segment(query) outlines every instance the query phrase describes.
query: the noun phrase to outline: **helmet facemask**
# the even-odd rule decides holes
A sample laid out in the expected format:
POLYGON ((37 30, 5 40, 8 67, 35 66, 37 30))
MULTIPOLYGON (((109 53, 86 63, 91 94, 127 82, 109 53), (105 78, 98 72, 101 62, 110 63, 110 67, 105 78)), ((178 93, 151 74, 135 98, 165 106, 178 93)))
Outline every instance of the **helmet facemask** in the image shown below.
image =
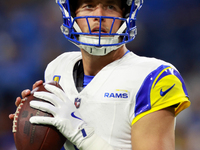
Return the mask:
POLYGON ((134 2, 128 0, 126 4, 125 3, 126 8, 125 8, 127 12, 128 9, 131 10, 124 14, 124 16, 129 16, 126 18, 115 17, 105 16, 85 16, 77 17, 73 16, 75 15, 74 11, 70 11, 70 1, 68 0, 57 0, 58 5, 59 5, 63 15, 63 18, 64 22, 61 27, 61 30, 66 38, 80 48, 83 49, 92 55, 101 56, 105 55, 112 51, 117 49, 123 45, 133 40, 134 39, 136 34, 137 34, 137 30, 135 24, 136 16, 137 12, 140 8, 142 5, 143 1, 136 0, 138 1, 137 5, 133 4, 134 2), (99 26, 98 24, 99 29, 94 29, 98 31, 94 32, 93 33, 89 21, 90 18, 94 18, 99 20, 99 26), (78 24, 77 23, 79 19, 85 20, 87 23, 88 28, 88 32, 82 32, 78 24), (102 20, 106 20, 105 19, 113 20, 112 21, 111 27, 108 29, 110 30, 102 31, 103 29, 102 20), (113 27, 115 23, 121 21, 121 25, 117 32, 113 33, 113 27), (129 7, 128 2, 132 4, 129 7))

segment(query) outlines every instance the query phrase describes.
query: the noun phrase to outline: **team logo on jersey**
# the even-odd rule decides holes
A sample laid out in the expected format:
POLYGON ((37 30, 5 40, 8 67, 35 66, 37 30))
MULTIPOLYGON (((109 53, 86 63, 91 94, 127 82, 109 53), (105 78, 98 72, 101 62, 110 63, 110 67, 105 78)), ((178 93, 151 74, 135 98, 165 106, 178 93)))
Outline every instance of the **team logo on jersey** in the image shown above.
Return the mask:
POLYGON ((104 94, 104 98, 117 98, 117 99, 121 98, 125 99, 129 98, 129 92, 126 90, 122 90, 118 89, 112 92, 105 92, 104 94))
POLYGON ((61 76, 57 75, 56 74, 53 78, 53 81, 55 81, 59 83, 61 76))
POLYGON ((79 98, 75 98, 74 105, 77 107, 75 108, 79 108, 81 103, 81 99, 79 98))

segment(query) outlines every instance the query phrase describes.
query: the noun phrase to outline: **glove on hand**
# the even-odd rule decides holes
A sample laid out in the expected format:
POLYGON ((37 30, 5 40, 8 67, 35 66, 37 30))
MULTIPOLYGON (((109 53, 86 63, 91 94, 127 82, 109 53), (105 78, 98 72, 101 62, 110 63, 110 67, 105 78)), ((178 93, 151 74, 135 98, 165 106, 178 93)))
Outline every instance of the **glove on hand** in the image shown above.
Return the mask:
POLYGON ((52 93, 46 92, 35 92, 33 96, 44 100, 48 102, 34 101, 34 100, 30 102, 30 106, 36 109, 38 109, 42 111, 47 112, 53 115, 55 117, 51 117, 35 116, 31 117, 30 120, 31 123, 40 124, 50 125, 54 126, 70 141, 75 145, 79 147, 84 140, 92 135, 94 132, 93 128, 89 128, 85 122, 81 119, 81 116, 79 112, 74 105, 69 99, 65 93, 60 89, 52 85, 46 84, 45 84, 44 88, 51 92, 52 93), (49 102, 51 103, 46 103, 49 102))

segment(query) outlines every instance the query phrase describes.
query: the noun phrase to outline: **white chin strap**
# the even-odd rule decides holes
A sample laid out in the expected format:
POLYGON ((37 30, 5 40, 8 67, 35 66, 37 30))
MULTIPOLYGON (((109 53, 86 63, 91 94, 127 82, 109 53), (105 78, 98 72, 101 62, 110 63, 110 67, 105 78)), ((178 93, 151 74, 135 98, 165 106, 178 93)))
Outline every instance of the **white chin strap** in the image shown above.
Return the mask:
MULTIPOLYGON (((89 53, 89 54, 97 56, 102 56, 106 55, 112 51, 117 49, 123 45, 113 46, 105 46, 99 47, 95 46, 85 45, 81 44, 79 45, 73 42, 71 42, 80 48, 83 49, 89 53)), ((96 45, 99 44, 99 37, 95 36, 79 35, 79 41, 83 43, 92 44, 96 45)), ((119 36, 115 36, 113 37, 100 37, 100 44, 106 44, 110 45, 111 44, 115 44, 119 43, 119 36)))

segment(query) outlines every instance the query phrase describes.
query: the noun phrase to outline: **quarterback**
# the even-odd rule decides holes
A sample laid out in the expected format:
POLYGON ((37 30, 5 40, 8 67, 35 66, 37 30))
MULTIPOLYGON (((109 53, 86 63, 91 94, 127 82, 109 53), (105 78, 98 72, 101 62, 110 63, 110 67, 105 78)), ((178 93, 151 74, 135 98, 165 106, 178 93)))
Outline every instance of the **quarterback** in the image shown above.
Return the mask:
MULTIPOLYGON (((29 106, 53 114, 53 118, 34 116, 30 118, 30 123, 54 125, 68 140, 64 144, 65 149, 70 150, 175 150, 175 118, 181 111, 189 107, 190 103, 186 87, 180 74, 176 68, 170 63, 154 58, 150 58, 138 56, 126 48, 125 44, 133 40, 137 34, 136 21, 137 14, 143 4, 143 0, 56 0, 61 10, 64 22, 61 26, 61 30, 66 38, 71 42, 80 48, 80 52, 68 52, 64 53, 48 64, 45 73, 45 82, 56 81, 62 86, 63 91, 51 85, 44 83, 46 89, 53 93, 45 92, 35 92, 34 96, 50 102, 54 105, 44 102, 31 101, 29 106)), ((22 98, 30 94, 30 90, 24 90, 22 93, 22 98)), ((34 88, 43 83, 40 79, 32 86, 34 88)), ((21 97, 16 98, 16 106, 20 105, 21 97)), ((14 114, 8 116, 13 119, 14 114)))

